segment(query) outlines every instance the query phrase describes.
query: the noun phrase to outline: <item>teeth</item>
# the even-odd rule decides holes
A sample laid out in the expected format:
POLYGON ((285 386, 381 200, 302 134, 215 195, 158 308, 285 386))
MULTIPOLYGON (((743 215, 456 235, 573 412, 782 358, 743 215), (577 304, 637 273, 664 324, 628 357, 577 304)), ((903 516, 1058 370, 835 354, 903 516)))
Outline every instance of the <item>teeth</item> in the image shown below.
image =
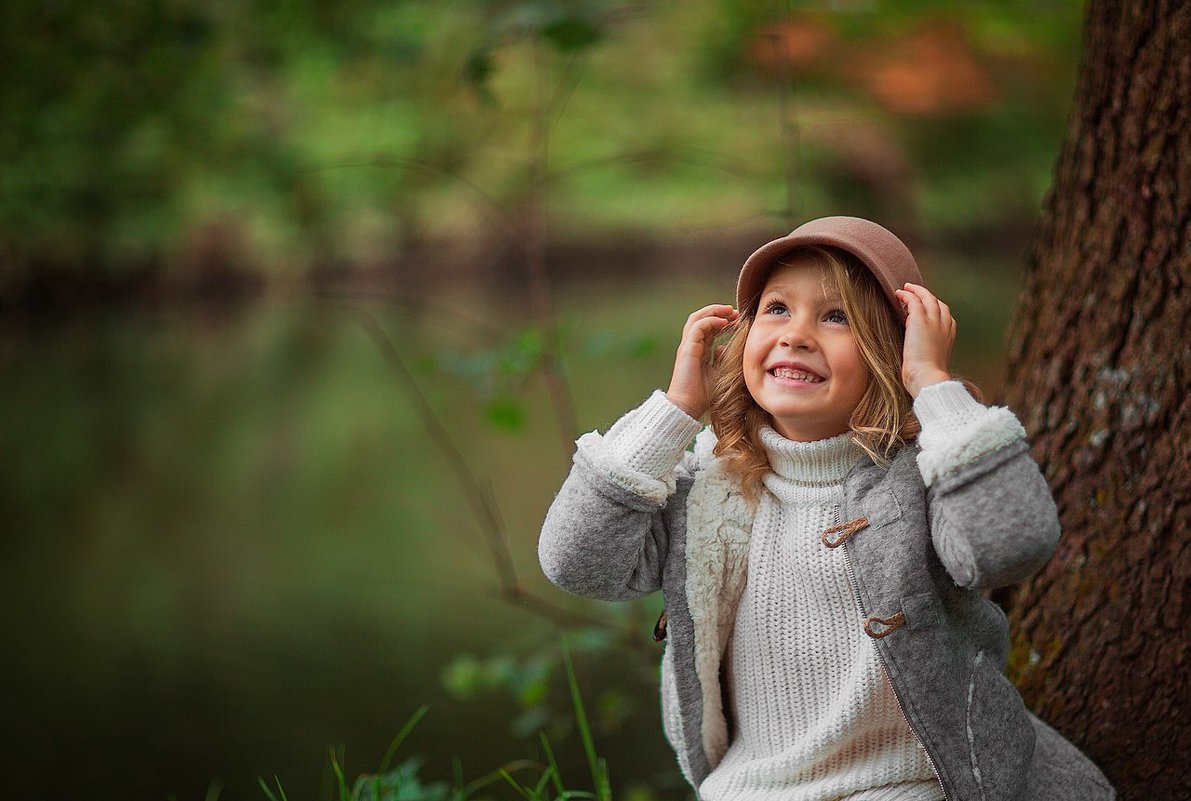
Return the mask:
POLYGON ((784 368, 778 367, 771 372, 777 377, 816 383, 823 381, 821 377, 809 373, 788 368, 784 368))

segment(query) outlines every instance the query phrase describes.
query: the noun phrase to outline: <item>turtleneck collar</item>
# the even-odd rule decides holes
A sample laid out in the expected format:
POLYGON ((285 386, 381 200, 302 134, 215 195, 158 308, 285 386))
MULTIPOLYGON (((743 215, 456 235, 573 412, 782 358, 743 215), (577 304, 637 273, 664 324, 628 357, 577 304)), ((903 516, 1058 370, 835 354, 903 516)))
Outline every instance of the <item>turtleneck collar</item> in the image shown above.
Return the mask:
POLYGON ((847 433, 812 442, 800 442, 787 439, 779 434, 772 427, 764 426, 760 432, 761 441, 767 452, 772 471, 763 479, 767 488, 783 503, 798 503, 827 501, 840 493, 844 479, 863 453, 847 433))

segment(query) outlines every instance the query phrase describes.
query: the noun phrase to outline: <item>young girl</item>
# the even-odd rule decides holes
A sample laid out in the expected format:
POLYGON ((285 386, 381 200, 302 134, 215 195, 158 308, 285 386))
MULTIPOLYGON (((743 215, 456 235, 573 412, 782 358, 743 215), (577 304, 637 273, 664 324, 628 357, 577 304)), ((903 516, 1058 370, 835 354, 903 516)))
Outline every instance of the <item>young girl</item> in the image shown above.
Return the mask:
POLYGON ((1005 616, 979 592, 1018 581, 1049 559, 1060 532, 1054 503, 1011 411, 978 403, 947 371, 956 325, 948 307, 923 287, 913 256, 893 234, 867 219, 832 217, 810 222, 755 251, 739 274, 736 306, 706 305, 687 319, 670 384, 608 429, 580 437, 572 470, 547 515, 538 549, 542 567, 554 584, 599 599, 631 599, 662 588, 666 607, 656 633, 668 641, 661 669, 662 722, 684 775, 703 801, 735 799, 970 800, 1115 798, 1112 788, 1086 756, 1026 710, 1014 687, 1002 676, 1009 639, 1005 616), (730 329, 731 341, 715 354, 714 338, 730 329), (706 413, 711 426, 695 437, 706 413))

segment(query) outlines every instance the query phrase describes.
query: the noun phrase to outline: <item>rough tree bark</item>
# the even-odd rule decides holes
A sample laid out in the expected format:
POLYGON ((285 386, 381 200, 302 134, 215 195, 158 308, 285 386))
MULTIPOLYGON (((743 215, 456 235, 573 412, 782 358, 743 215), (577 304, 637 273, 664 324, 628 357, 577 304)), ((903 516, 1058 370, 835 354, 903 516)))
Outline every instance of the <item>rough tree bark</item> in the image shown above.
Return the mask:
POLYGON ((1191 543, 1188 536, 1188 503, 1191 499, 1189 284, 1191 258, 1191 2, 1090 0, 1086 9, 1083 60, 1067 135, 1027 260, 1025 286, 1011 328, 1006 402, 1022 415, 1059 507, 1065 533, 1053 561, 1015 593, 1011 605, 1015 636, 1009 669, 1030 706, 1083 748, 1104 769, 1124 799, 1191 799, 1191 543))

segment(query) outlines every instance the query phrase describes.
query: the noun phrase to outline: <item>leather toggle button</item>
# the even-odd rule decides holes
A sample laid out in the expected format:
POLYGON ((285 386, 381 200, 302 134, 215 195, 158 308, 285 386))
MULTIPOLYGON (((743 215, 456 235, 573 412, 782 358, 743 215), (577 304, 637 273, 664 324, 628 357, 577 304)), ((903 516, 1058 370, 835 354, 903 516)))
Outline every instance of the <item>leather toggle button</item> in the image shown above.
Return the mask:
POLYGON ((895 614, 886 618, 871 616, 865 619, 864 626, 865 633, 872 638, 879 639, 887 636, 905 624, 906 618, 904 612, 900 611, 895 614))
POLYGON ((655 642, 660 642, 666 638, 668 621, 666 610, 664 608, 656 623, 653 630, 653 638, 655 642))
POLYGON ((868 517, 861 517, 847 522, 831 526, 822 532, 821 541, 827 548, 835 548, 840 546, 850 537, 858 531, 868 526, 869 522, 868 517))

